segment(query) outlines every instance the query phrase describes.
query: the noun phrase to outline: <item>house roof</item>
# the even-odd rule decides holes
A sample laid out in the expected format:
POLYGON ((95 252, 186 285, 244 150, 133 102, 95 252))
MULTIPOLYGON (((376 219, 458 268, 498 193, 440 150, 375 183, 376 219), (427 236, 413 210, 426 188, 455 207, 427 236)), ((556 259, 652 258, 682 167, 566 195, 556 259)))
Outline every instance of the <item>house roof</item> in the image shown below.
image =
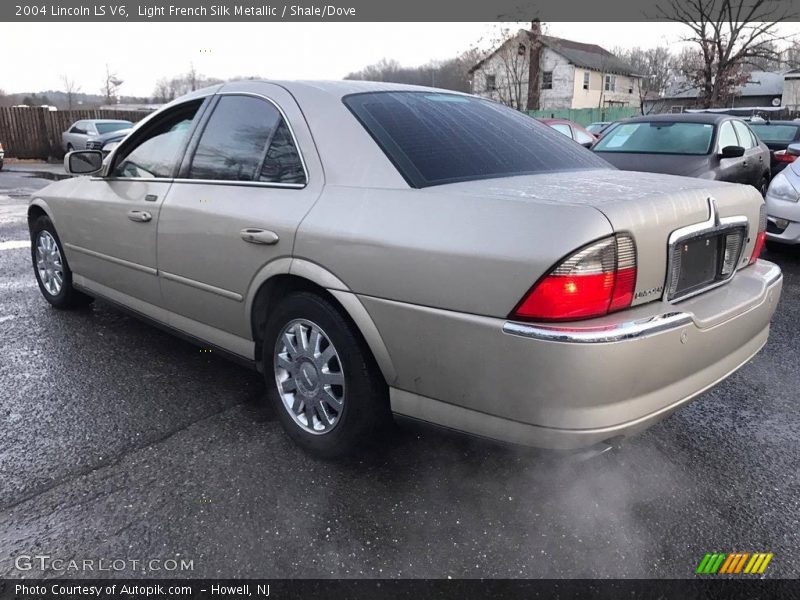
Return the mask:
MULTIPOLYGON (((627 63, 601 46, 590 44, 549 36, 541 35, 540 39, 545 46, 561 55, 574 65, 592 70, 623 75, 636 75, 635 70, 627 63)), ((511 38, 502 44, 491 53, 472 67, 469 71, 470 74, 477 70, 506 44, 517 38, 511 38)), ((518 34, 524 34, 531 40, 535 34, 529 30, 520 30, 518 34)))
MULTIPOLYGON (((754 71, 750 75, 750 79, 743 85, 738 87, 736 95, 741 97, 750 96, 768 96, 779 97, 783 94, 784 73, 780 72, 754 71)), ((667 90, 662 99, 696 98, 700 90, 696 87, 688 87, 685 78, 674 82, 667 90)))

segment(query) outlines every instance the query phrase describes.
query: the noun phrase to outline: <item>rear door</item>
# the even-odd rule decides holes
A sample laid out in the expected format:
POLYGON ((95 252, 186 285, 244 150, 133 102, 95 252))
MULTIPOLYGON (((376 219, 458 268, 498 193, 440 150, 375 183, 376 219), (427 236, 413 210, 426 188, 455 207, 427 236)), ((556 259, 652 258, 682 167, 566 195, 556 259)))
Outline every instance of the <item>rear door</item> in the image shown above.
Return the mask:
MULTIPOLYGON (((224 92, 217 95, 206 119, 192 140, 178 180, 171 189, 162 209, 158 233, 158 261, 165 307, 179 316, 243 338, 251 336, 249 317, 245 313, 245 300, 253 278, 270 262, 291 257, 297 227, 316 200, 322 188, 322 175, 308 130, 299 108, 287 91, 276 85, 260 83, 248 88, 259 92, 224 92)), ((192 331, 192 324, 179 319, 175 326, 192 331)), ((214 336, 202 327, 200 332, 204 338, 214 342, 214 336)))

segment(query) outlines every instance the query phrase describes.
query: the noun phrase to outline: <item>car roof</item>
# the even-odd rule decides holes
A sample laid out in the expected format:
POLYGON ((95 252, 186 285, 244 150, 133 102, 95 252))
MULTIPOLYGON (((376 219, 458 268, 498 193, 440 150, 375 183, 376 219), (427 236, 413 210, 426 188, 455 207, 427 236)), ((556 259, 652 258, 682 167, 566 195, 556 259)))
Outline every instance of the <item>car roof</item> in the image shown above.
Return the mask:
POLYGON ((645 115, 626 119, 622 122, 628 123, 645 122, 677 122, 696 123, 715 124, 726 120, 733 119, 741 120, 740 118, 725 114, 711 113, 666 113, 665 114, 645 115))

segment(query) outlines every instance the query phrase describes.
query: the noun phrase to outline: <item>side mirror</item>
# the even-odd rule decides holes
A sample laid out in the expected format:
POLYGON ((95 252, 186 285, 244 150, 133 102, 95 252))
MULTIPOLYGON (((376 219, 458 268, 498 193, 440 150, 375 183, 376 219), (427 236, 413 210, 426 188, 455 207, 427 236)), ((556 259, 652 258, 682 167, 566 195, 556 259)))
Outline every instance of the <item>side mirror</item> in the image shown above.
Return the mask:
POLYGON ((735 158, 743 156, 745 152, 744 148, 740 146, 734 146, 732 145, 722 148, 720 155, 721 158, 735 158))
POLYGON ((70 174, 81 175, 93 174, 101 170, 103 165, 103 156, 102 152, 95 150, 85 150, 81 151, 74 151, 70 152, 65 156, 64 163, 65 171, 70 174))
POLYGON ((788 146, 786 152, 787 154, 795 156, 800 156, 800 143, 793 143, 788 146))

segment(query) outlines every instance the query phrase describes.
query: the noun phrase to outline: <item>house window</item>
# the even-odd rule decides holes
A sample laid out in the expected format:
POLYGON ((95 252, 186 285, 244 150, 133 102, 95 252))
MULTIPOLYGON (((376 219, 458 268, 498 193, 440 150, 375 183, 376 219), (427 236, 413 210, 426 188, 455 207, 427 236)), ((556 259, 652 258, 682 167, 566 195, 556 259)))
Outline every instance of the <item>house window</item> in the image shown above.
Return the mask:
POLYGON ((634 81, 631 77, 631 79, 629 79, 628 92, 629 94, 633 94, 634 90, 634 81))
POLYGON ((497 89, 496 82, 496 75, 492 74, 486 74, 486 89, 489 91, 493 91, 497 89))
POLYGON ((605 77, 605 90, 608 91, 612 91, 612 92, 616 90, 616 75, 607 74, 605 77))
POLYGON ((682 113, 683 111, 683 106, 677 105, 673 105, 670 110, 671 113, 682 113))
POLYGON ((583 89, 585 90, 589 90, 590 80, 590 72, 586 70, 583 74, 583 89))
POLYGON ((542 84, 541 89, 546 90, 551 90, 553 87, 553 71, 544 71, 542 74, 542 84))

